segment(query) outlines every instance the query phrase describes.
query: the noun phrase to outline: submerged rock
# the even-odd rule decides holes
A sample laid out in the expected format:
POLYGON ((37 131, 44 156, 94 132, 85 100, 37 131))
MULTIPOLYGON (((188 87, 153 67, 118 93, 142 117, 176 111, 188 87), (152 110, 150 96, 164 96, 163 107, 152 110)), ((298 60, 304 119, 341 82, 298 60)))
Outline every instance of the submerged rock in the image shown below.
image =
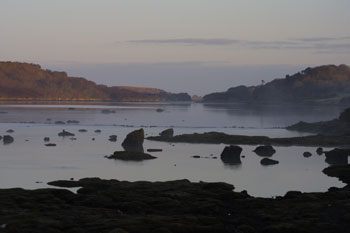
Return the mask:
POLYGON ((102 109, 104 110, 101 110, 101 113, 105 114, 116 113, 115 110, 106 109, 102 109))
POLYGON ((16 132, 12 129, 10 129, 5 132, 9 133, 13 133, 16 132))
POLYGON ((241 155, 242 149, 242 148, 238 146, 230 145, 231 146, 226 146, 221 154, 221 160, 225 163, 232 165, 236 165, 241 164, 240 153, 241 155))
POLYGON ((194 155, 194 156, 191 157, 193 158, 202 158, 198 155, 194 155))
POLYGON ((77 131, 83 133, 86 132, 88 131, 85 129, 80 129, 77 131))
POLYGON ((123 148, 127 151, 135 151, 142 152, 144 151, 143 147, 144 137, 144 131, 142 127, 141 129, 133 131, 127 135, 122 144, 123 148))
POLYGON ((101 133, 101 130, 98 129, 98 130, 93 131, 96 133, 101 133))
POLYGON ((12 136, 8 135, 4 135, 3 138, 3 144, 10 144, 14 142, 14 138, 12 136))
POLYGON ((117 151, 112 155, 107 157, 110 159, 114 159, 136 161, 148 160, 158 158, 153 156, 152 155, 141 152, 129 151, 117 151))
POLYGON ((332 150, 324 152, 326 157, 326 160, 325 160, 328 164, 335 165, 341 165, 348 164, 348 157, 350 154, 350 150, 344 149, 340 149, 336 148, 332 150))
POLYGON ((164 109, 159 108, 155 110, 158 112, 164 112, 164 109))
POLYGON ((50 140, 50 138, 48 137, 44 137, 44 142, 49 142, 50 140))
POLYGON ((68 120, 67 123, 70 124, 78 124, 81 123, 77 120, 68 120))
POLYGON ((270 157, 277 151, 270 145, 266 145, 268 146, 259 146, 255 148, 254 152, 258 155, 264 157, 270 157))
POLYGON ((274 165, 279 164, 279 161, 268 158, 264 158, 260 161, 261 165, 267 166, 270 165, 274 165))
POLYGON ((168 128, 170 129, 167 129, 163 131, 159 134, 161 137, 173 137, 174 136, 174 132, 173 128, 168 128))
POLYGON ((312 155, 312 153, 308 152, 304 152, 303 155, 305 158, 311 157, 312 155))
POLYGON ((64 125, 66 123, 62 121, 56 121, 55 124, 62 125, 64 125))
POLYGON ((64 130, 61 131, 63 132, 58 133, 58 136, 64 137, 75 136, 75 134, 69 132, 64 130))

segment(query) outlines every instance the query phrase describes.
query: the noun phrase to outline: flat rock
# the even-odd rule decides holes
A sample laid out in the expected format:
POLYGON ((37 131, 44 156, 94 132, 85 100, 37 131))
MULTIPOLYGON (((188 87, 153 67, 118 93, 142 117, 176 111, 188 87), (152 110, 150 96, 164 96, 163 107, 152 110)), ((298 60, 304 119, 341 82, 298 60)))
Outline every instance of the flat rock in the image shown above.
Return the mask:
POLYGON ((110 159, 114 159, 130 161, 137 161, 148 160, 158 158, 156 157, 146 153, 141 152, 129 151, 115 151, 113 155, 107 157, 110 159))
POLYGON ((308 152, 304 152, 303 155, 305 158, 311 157, 312 155, 312 153, 308 152))
POLYGON ((58 136, 65 137, 71 136, 75 136, 75 134, 69 132, 64 130, 61 131, 63 132, 58 133, 58 136))

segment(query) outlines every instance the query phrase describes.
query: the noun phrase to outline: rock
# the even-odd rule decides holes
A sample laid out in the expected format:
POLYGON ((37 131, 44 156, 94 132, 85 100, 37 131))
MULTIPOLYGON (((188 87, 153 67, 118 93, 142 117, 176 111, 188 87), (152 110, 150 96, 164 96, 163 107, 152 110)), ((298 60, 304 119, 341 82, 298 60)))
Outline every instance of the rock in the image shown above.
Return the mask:
POLYGON ((324 152, 326 157, 326 162, 331 165, 341 165, 348 164, 348 157, 350 154, 350 150, 334 148, 336 149, 332 149, 334 150, 324 152))
POLYGON ((16 132, 12 129, 10 129, 5 132, 9 133, 13 133, 16 132))
POLYGON ((160 149, 147 149, 147 152, 161 152, 164 150, 160 149))
POLYGON ((161 137, 173 137, 174 136, 174 132, 173 128, 168 128, 170 129, 167 129, 163 131, 159 134, 161 137))
POLYGON ((258 155, 264 157, 270 157, 277 151, 270 145, 266 145, 268 146, 259 146, 255 148, 254 152, 258 155))
POLYGON ((240 153, 241 155, 242 149, 242 148, 238 146, 230 145, 231 146, 226 146, 221 154, 221 160, 225 163, 232 165, 236 165, 241 164, 240 153))
POLYGON ((193 158, 202 158, 198 155, 194 155, 194 156, 191 157, 193 158))
POLYGON ((61 131, 63 132, 58 133, 58 136, 64 137, 75 136, 75 134, 69 132, 64 130, 61 131))
POLYGON ((98 130, 93 131, 96 133, 101 133, 101 130, 98 129, 98 130))
POLYGON ((88 131, 85 129, 80 129, 77 131, 83 133, 86 132, 88 131))
POLYGON ((49 144, 45 144, 45 146, 50 147, 55 147, 57 145, 54 143, 47 143, 49 144))
POLYGON ((318 147, 316 151, 316 152, 318 155, 322 155, 324 152, 323 153, 323 148, 319 147, 318 147))
POLYGON ((164 112, 164 109, 159 108, 155 110, 158 112, 164 112))
POLYGON ((12 136, 8 135, 4 135, 3 138, 3 144, 6 144, 4 145, 9 144, 10 144, 14 142, 14 138, 12 136))
POLYGON ((76 120, 68 120, 67 123, 70 124, 79 124, 80 122, 76 120))
POLYGON ((153 156, 152 155, 141 152, 129 151, 116 151, 117 152, 113 152, 115 153, 107 158, 111 159, 128 160, 133 161, 137 161, 148 160, 158 158, 153 156))
POLYGON ((49 137, 45 137, 44 140, 44 142, 49 142, 50 140, 50 138, 49 137))
POLYGON ((313 155, 309 152, 304 152, 303 155, 305 158, 311 157, 313 155))
POLYGON ((122 144, 123 148, 127 151, 134 151, 143 152, 144 131, 142 127, 141 129, 133 131, 127 135, 122 144))
POLYGON ((56 121, 55 124, 62 125, 64 125, 66 123, 62 121, 56 121))
POLYGON ((116 142, 117 140, 117 135, 110 135, 108 140, 112 142, 116 142))
POLYGON ((278 161, 271 159, 267 158, 263 158, 260 162, 260 164, 266 166, 270 165, 274 165, 279 164, 279 161, 278 161))

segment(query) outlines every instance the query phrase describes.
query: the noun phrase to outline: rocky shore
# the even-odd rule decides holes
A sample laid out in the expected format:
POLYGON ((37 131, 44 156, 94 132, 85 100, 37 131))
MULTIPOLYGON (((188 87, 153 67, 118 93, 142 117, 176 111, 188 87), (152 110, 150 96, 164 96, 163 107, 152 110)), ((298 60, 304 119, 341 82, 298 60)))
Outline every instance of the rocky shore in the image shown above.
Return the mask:
MULTIPOLYGON (((18 188, 0 190, 0 232, 99 232, 103 233, 148 232, 177 232, 186 233, 203 232, 210 233, 214 232, 259 233, 309 233, 313 232, 322 233, 330 233, 349 232, 350 222, 350 189, 348 185, 343 188, 330 188, 328 192, 322 193, 302 193, 298 191, 287 192, 283 197, 267 198, 255 198, 250 196, 245 192, 234 192, 234 186, 224 183, 192 183, 186 180, 182 180, 163 182, 130 182, 114 180, 102 180, 98 178, 87 178, 77 181, 53 181, 50 185, 61 187, 79 187, 77 194, 65 189, 52 189, 26 190, 18 188)), ((331 176, 337 177, 348 183, 350 179, 350 165, 326 168, 324 172, 331 176)))

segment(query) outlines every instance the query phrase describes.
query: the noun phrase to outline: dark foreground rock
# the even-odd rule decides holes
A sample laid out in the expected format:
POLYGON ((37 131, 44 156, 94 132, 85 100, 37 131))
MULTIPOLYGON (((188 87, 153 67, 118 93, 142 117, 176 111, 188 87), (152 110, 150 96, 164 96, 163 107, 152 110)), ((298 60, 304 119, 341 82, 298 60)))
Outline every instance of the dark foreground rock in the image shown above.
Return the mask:
POLYGON ((230 145, 231 146, 226 146, 220 156, 222 161, 227 164, 233 165, 237 165, 241 164, 241 160, 240 156, 242 151, 242 148, 238 146, 230 145))
POLYGON ((10 144, 14 142, 14 138, 12 136, 8 135, 4 135, 3 138, 3 144, 8 145, 6 144, 10 144))
MULTIPOLYGON (((162 182, 129 182, 114 180, 102 180, 98 178, 86 178, 78 181, 57 181, 48 183, 62 187, 78 187, 77 195, 70 191, 62 189, 51 189, 25 190, 18 188, 0 190, 0 225, 4 226, 0 231, 9 233, 22 232, 40 233, 45 232, 64 233, 62 232, 107 233, 113 232, 146 233, 160 232, 181 233, 246 233, 250 232, 263 233, 348 233, 350 228, 350 188, 334 189, 325 193, 312 193, 290 192, 283 197, 269 198, 256 198, 248 196, 245 192, 233 192, 234 186, 223 183, 192 183, 186 180, 162 182)), ((349 166, 343 169, 349 170, 349 166)))
POLYGON ((254 152, 258 155, 264 157, 271 157, 274 153, 275 155, 276 150, 270 145, 266 145, 268 146, 259 146, 255 148, 254 152))
POLYGON ((346 136, 316 135, 300 137, 282 138, 272 138, 264 136, 255 136, 233 135, 229 135, 224 133, 218 132, 208 132, 206 133, 198 133, 177 135, 173 137, 169 137, 155 136, 146 138, 149 140, 169 142, 176 143, 174 142, 183 143, 207 143, 218 144, 222 143, 226 144, 247 145, 264 145, 287 146, 346 146, 350 145, 350 136, 346 136))
POLYGON ((64 137, 75 136, 75 134, 69 132, 64 130, 61 131, 63 132, 58 133, 58 136, 64 137))
POLYGON ((260 162, 260 164, 266 166, 279 164, 279 161, 274 160, 269 158, 263 158, 260 162))
POLYGON ((332 150, 324 152, 325 154, 326 159, 325 160, 328 164, 335 165, 339 165, 348 164, 348 158, 350 155, 350 150, 346 149, 340 149, 336 148, 332 150))
POLYGON ((137 161, 148 160, 158 158, 149 154, 141 152, 129 151, 115 151, 113 155, 108 156, 107 158, 112 159, 116 159, 130 161, 137 161))

